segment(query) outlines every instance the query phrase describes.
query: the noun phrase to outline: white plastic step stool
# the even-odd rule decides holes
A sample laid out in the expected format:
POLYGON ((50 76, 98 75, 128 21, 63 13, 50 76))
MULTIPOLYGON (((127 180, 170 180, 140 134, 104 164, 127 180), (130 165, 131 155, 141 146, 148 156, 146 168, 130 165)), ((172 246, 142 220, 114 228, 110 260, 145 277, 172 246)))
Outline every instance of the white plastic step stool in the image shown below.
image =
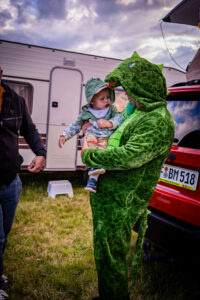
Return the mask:
POLYGON ((67 180, 56 180, 54 181, 49 181, 48 184, 47 193, 48 191, 48 197, 50 197, 55 198, 57 194, 68 194, 72 199, 73 195, 73 191, 71 183, 67 180))

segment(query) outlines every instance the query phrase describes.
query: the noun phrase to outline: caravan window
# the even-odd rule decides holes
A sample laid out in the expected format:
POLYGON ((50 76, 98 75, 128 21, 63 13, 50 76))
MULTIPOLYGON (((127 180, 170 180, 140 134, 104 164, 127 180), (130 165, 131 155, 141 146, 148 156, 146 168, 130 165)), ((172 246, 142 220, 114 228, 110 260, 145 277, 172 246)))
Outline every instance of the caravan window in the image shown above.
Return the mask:
POLYGON ((25 100, 28 110, 31 115, 32 112, 32 106, 33 92, 33 88, 30 84, 21 82, 10 81, 4 80, 5 83, 19 95, 23 97, 25 100))

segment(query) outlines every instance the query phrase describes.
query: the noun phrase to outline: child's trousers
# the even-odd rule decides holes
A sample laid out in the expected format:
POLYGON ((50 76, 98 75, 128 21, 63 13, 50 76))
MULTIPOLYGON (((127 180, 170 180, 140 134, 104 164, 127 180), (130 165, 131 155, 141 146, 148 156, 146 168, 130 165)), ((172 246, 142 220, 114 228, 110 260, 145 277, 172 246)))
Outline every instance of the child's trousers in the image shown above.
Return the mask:
POLYGON ((86 135, 85 137, 89 148, 99 148, 106 149, 108 140, 108 138, 98 138, 92 135, 86 135))

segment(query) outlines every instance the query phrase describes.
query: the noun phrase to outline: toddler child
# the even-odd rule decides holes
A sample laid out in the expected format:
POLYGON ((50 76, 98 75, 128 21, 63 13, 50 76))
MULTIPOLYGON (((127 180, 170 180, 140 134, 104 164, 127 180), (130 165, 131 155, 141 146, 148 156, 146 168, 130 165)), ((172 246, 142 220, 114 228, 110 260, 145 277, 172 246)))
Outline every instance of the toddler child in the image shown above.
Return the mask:
MULTIPOLYGON (((65 129, 60 137, 59 142, 59 146, 61 149, 65 142, 72 137, 80 132, 84 124, 89 121, 89 127, 87 127, 84 138, 89 148, 94 148, 105 149, 107 146, 107 142, 109 137, 113 132, 123 122, 124 118, 122 114, 118 112, 116 108, 113 104, 115 100, 115 94, 111 84, 103 82, 100 78, 91 78, 86 82, 85 92, 87 104, 83 106, 77 120, 70 125, 65 129)), ((93 168, 88 171, 89 179, 87 185, 85 188, 88 191, 96 193, 97 186, 98 176, 105 173, 105 169, 93 169, 93 168)))

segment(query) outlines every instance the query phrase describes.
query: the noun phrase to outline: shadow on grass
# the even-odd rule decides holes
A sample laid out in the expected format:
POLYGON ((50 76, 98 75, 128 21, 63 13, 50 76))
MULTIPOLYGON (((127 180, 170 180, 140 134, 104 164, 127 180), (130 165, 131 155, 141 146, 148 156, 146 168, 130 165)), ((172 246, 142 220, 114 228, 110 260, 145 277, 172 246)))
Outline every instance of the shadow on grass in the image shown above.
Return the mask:
POLYGON ((143 262, 140 266, 138 277, 131 299, 138 300, 200 300, 199 281, 199 270, 200 264, 192 258, 191 254, 186 255, 180 260, 174 259, 165 252, 161 250, 157 250, 153 249, 151 255, 146 259, 143 262))
POLYGON ((31 182, 37 184, 42 185, 46 184, 46 188, 48 184, 48 181, 55 180, 68 180, 72 183, 73 187, 80 187, 84 185, 84 178, 85 174, 84 171, 74 171, 68 172, 70 171, 66 172, 43 172, 37 173, 23 172, 19 173, 19 175, 22 181, 23 185, 23 187, 29 185, 31 182))

